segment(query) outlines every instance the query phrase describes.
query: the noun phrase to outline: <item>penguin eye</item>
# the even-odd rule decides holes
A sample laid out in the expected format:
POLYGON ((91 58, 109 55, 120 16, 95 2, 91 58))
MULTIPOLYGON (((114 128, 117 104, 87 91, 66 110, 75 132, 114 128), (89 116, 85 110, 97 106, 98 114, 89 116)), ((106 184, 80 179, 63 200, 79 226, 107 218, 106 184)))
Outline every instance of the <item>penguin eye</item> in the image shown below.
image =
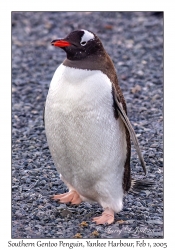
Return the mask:
POLYGON ((84 46, 88 43, 85 41, 84 41, 80 43, 83 47, 84 46))

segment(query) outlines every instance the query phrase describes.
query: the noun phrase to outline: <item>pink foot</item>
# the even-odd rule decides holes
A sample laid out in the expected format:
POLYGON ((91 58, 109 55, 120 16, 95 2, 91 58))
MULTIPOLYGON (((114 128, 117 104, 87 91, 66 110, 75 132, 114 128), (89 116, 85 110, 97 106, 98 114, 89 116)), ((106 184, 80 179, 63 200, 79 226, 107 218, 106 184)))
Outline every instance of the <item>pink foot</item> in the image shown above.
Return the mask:
POLYGON ((66 203, 71 202, 71 204, 80 204, 82 201, 78 193, 74 190, 71 191, 70 191, 67 193, 58 195, 54 195, 52 198, 52 200, 56 200, 57 202, 57 200, 61 203, 66 203))
POLYGON ((96 224, 103 224, 107 223, 110 224, 114 222, 114 211, 112 209, 106 208, 104 212, 103 212, 101 216, 97 217, 95 217, 93 218, 93 222, 96 222, 96 224))

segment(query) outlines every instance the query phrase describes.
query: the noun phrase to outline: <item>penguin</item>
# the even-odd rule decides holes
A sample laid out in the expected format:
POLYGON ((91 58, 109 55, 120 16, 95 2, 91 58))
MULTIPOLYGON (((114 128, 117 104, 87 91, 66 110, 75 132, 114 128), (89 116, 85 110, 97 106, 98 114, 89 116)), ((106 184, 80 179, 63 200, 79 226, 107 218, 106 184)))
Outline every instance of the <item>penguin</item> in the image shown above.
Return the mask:
POLYGON ((54 195, 51 199, 64 203, 79 204, 84 201, 99 203, 104 210, 101 215, 92 219, 97 224, 110 224, 114 222, 114 215, 122 210, 124 194, 130 190, 132 185, 130 164, 131 150, 131 138, 138 154, 144 172, 146 175, 146 167, 138 142, 136 135, 127 115, 127 108, 125 100, 119 84, 115 68, 111 59, 105 50, 101 41, 96 34, 88 30, 73 30, 65 39, 57 39, 50 42, 53 46, 58 47, 65 51, 67 56, 63 62, 56 70, 51 81, 45 105, 45 130, 48 144, 53 160, 61 179, 66 185, 69 191, 67 193, 54 195))

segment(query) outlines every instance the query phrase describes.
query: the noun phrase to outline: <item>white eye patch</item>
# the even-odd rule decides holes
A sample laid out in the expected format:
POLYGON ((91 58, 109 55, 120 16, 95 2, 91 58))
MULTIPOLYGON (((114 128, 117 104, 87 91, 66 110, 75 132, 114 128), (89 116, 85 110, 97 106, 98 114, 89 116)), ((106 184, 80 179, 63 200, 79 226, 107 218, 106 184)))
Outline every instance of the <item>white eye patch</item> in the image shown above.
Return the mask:
POLYGON ((93 34, 90 32, 86 30, 81 30, 84 31, 84 34, 81 39, 80 44, 83 46, 87 45, 86 44, 89 40, 93 40, 95 38, 93 34))

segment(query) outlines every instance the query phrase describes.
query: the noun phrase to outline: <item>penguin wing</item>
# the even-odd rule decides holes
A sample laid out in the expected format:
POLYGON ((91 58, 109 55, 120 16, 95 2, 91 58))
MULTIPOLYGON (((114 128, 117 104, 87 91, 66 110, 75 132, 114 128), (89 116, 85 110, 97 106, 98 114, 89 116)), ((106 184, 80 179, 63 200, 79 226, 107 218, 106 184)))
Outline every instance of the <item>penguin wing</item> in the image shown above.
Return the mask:
POLYGON ((147 173, 146 166, 146 165, 143 158, 139 145, 135 132, 126 114, 126 113, 118 99, 116 90, 114 90, 114 99, 117 105, 117 108, 119 115, 123 121, 125 125, 128 130, 133 142, 138 155, 144 172, 146 176, 147 173))

